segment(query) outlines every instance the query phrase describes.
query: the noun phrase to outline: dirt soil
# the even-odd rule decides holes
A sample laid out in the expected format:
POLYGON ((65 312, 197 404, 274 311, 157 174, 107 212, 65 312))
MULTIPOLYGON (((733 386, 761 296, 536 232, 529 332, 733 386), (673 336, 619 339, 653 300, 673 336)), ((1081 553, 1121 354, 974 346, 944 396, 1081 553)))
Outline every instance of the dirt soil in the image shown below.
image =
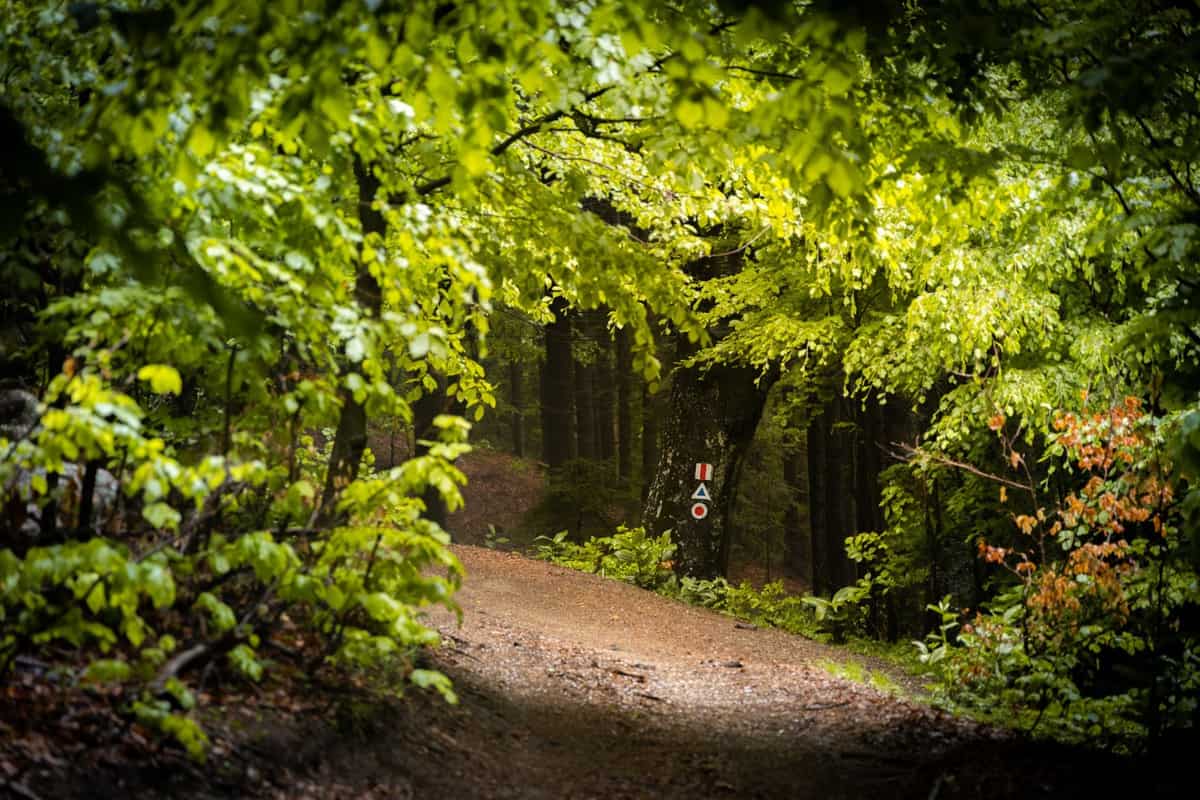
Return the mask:
MULTIPOLYGON (((205 720, 214 742, 207 764, 198 765, 150 740, 136 747, 111 724, 83 719, 75 701, 66 700, 57 729, 43 712, 36 718, 2 702, 5 695, 37 700, 37 692, 15 686, 0 695, 0 798, 112 797, 431 798, 803 798, 1107 797, 1135 790, 1139 796, 1185 796, 1183 780, 1157 766, 1035 742, 931 709, 915 697, 921 688, 907 676, 892 674, 900 689, 891 695, 835 676, 823 666, 858 659, 845 651, 678 603, 628 585, 499 551, 456 545, 469 576, 461 592, 462 624, 445 610, 431 615, 445 642, 425 663, 452 676, 461 703, 451 707, 429 693, 410 692, 404 701, 383 701, 360 686, 326 687, 315 695, 265 687, 238 701, 224 700, 224 717, 205 720)), ((884 664, 867 663, 872 670, 888 672, 884 664)))
MULTIPOLYGON (((460 774, 433 771, 412 777, 417 796, 511 798, 653 798, 1020 797, 1107 796, 1120 781, 1121 760, 1022 740, 1013 734, 947 715, 907 696, 921 691, 911 677, 892 674, 901 691, 893 695, 835 677, 821 665, 848 661, 846 651, 773 630, 752 628, 722 615, 678 603, 628 585, 506 553, 462 546, 455 549, 470 575, 459 597, 464 611, 461 628, 448 613, 434 617, 447 642, 435 662, 454 679, 464 697, 461 706, 440 723, 445 736, 430 740, 462 765, 460 774)), ((887 673, 886 664, 866 665, 887 673)))
POLYGON ((539 463, 528 459, 519 459, 508 454, 480 448, 460 458, 457 464, 469 480, 462 489, 464 504, 463 508, 450 515, 447 526, 455 541, 470 544, 483 545, 491 532, 497 538, 509 538, 520 525, 527 512, 535 506, 543 494, 545 481, 544 469, 539 463))

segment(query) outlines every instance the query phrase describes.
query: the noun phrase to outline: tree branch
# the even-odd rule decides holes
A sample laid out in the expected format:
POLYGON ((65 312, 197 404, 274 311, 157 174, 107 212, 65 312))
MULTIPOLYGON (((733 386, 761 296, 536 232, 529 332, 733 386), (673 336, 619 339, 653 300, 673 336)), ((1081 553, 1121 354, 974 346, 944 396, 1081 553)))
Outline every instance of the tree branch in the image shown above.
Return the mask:
POLYGON ((1025 492, 1030 492, 1030 487, 1026 485, 980 469, 971 464, 946 457, 935 455, 903 443, 893 443, 894 447, 899 448, 891 454, 900 461, 909 462, 917 460, 929 461, 938 464, 955 468, 1002 485, 1025 492))

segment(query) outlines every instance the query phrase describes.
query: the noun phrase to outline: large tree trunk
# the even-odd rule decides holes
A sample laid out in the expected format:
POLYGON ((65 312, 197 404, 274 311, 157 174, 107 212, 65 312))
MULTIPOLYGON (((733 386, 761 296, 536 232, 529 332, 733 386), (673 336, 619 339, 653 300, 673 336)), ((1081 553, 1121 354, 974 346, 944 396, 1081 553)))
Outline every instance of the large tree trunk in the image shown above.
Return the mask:
POLYGON ((650 488, 658 467, 659 453, 658 447, 660 428, 661 398, 650 392, 649 385, 643 382, 642 387, 641 474, 641 498, 644 504, 649 495, 650 488))
POLYGON ((559 297, 553 301, 551 308, 555 314, 555 320, 546 326, 544 335, 545 357, 542 373, 541 417, 542 425, 543 459, 550 468, 557 468, 570 459, 572 447, 571 421, 573 385, 572 376, 571 323, 567 311, 566 301, 559 297))
MULTIPOLYGON (((680 574, 708 579, 724 574, 728 565, 731 513, 736 493, 738 473, 763 411, 770 382, 765 379, 756 384, 757 372, 747 368, 718 365, 703 373, 697 368, 678 368, 674 374, 662 436, 661 452, 643 513, 643 523, 653 534, 672 529, 677 546, 675 569, 680 574), (694 477, 697 463, 712 464, 712 477, 704 482, 711 501, 705 503, 707 517, 694 519, 691 510, 696 501, 691 498, 701 482, 694 477)), ((689 344, 681 338, 677 355, 681 359, 689 355, 689 344)))
POLYGON ((594 409, 596 436, 596 456, 606 463, 606 482, 610 482, 617 447, 615 425, 616 377, 614 373, 612 340, 602 318, 598 318, 595 328, 598 354, 593 375, 593 383, 595 391, 595 405, 594 409))
POLYGON ((828 556, 829 522, 826 484, 828 480, 826 458, 828 422, 825 418, 829 412, 823 410, 821 415, 813 418, 807 430, 807 459, 809 486, 810 539, 812 551, 810 581, 813 593, 819 595, 827 593, 830 587, 828 556))
MULTIPOLYGON (((363 454, 367 444, 367 417, 365 406, 356 400, 352 392, 343 387, 339 393, 342 406, 328 465, 321 503, 315 514, 314 526, 318 527, 330 524, 341 516, 335 512, 337 496, 344 487, 356 479, 363 454)), ((381 182, 369 167, 356 154, 353 167, 358 189, 358 214, 363 237, 373 233, 382 236, 386 234, 386 222, 381 212, 372 207, 381 182)), ((362 259, 356 271, 355 298, 360 307, 369 315, 378 316, 382 309, 382 295, 380 287, 362 259)))
MULTIPOLYGON (((594 398, 595 390, 593 377, 595 372, 595 362, 586 364, 576 360, 573 365, 574 373, 574 390, 577 443, 577 456, 582 459, 595 459, 597 455, 596 442, 596 425, 594 409, 594 398)), ((581 317, 579 329, 581 333, 586 334, 590 328, 585 317, 581 317)))
POLYGON ((825 434, 827 438, 825 470, 827 474, 825 500, 828 523, 826 545, 826 562, 831 590, 835 590, 854 581, 854 567, 845 553, 845 539, 855 532, 854 473, 856 434, 851 425, 844 398, 836 397, 830 404, 825 434))
MULTIPOLYGON (((435 418, 442 414, 460 414, 463 410, 461 405, 449 398, 445 391, 447 381, 444 376, 433 373, 438 384, 436 389, 424 392, 412 405, 415 454, 419 456, 429 453, 430 446, 421 441, 435 441, 439 432, 434 424, 435 418)), ((448 523, 448 509, 440 491, 431 486, 426 488, 422 496, 426 509, 423 516, 445 529, 448 523)))
POLYGON ((885 524, 880 506, 881 500, 879 477, 882 467, 882 440, 884 436, 883 408, 872 401, 866 408, 857 410, 857 419, 859 424, 855 482, 856 524, 857 532, 871 531, 882 532, 885 524))
POLYGON ((521 363, 515 359, 509 363, 509 375, 510 403, 512 407, 511 418, 511 425, 513 454, 520 458, 525 456, 524 407, 524 397, 523 372, 521 363))
POLYGON ((811 575, 811 537, 806 525, 805 513, 808 503, 808 489, 803 480, 805 451, 783 453, 783 478, 788 490, 788 506, 785 512, 783 523, 784 533, 784 560, 787 570, 795 575, 806 576, 811 575))
POLYGON ((616 333, 617 428, 617 475, 624 486, 632 479, 633 416, 632 399, 632 357, 628 330, 620 329, 616 333))

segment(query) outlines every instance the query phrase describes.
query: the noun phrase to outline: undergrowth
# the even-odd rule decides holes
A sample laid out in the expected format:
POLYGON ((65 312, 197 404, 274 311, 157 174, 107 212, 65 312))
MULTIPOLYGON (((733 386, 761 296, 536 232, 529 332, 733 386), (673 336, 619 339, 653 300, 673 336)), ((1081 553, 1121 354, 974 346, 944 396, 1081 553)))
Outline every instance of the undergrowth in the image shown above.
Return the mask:
POLYGON ((581 543, 570 541, 567 531, 535 538, 533 553, 537 558, 574 569, 624 581, 672 599, 711 609, 758 626, 775 628, 818 641, 845 643, 854 651, 893 663, 909 672, 920 672, 922 667, 912 654, 911 646, 887 645, 846 636, 824 606, 829 601, 787 593, 781 581, 770 582, 758 590, 746 580, 736 585, 723 578, 701 579, 676 575, 671 569, 675 548, 668 532, 654 538, 639 527, 631 528, 621 525, 612 536, 592 537, 581 543))

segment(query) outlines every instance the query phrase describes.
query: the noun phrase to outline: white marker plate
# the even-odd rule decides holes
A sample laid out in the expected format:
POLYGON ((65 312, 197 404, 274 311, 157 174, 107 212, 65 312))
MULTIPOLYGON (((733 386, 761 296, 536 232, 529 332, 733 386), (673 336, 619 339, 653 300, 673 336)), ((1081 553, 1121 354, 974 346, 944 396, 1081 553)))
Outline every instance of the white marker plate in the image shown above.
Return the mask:
POLYGON ((691 505, 691 514, 694 519, 701 520, 708 516, 708 506, 703 503, 698 502, 691 505))
POLYGON ((696 480, 706 481, 712 478, 712 465, 707 463, 696 463, 694 476, 696 480))
POLYGON ((691 499, 706 501, 711 501, 711 496, 708 491, 705 483, 701 483, 691 496, 691 499))

